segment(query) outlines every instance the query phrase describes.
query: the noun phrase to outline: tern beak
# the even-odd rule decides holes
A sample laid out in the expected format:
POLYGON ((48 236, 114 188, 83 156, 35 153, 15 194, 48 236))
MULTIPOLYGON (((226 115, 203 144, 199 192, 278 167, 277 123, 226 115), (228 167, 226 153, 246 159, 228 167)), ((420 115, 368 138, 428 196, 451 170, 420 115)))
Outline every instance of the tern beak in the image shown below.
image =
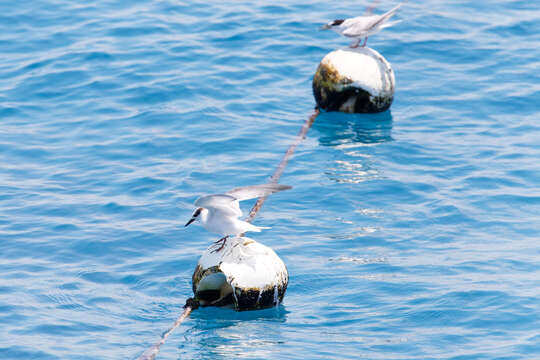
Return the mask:
POLYGON ((194 212, 191 219, 186 223, 184 227, 186 227, 196 220, 199 215, 201 214, 202 208, 199 208, 194 211, 194 212))
POLYGON ((320 31, 330 29, 331 26, 327 24, 324 25, 319 28, 320 31))
POLYGON ((184 227, 186 227, 196 220, 196 217, 192 217, 185 225, 184 227))

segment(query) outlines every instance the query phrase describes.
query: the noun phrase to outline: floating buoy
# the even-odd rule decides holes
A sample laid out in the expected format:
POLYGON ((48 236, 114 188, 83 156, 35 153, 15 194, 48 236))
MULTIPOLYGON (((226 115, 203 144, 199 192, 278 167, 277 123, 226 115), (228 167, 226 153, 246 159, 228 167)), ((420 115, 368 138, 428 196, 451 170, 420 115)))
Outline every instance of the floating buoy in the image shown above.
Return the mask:
POLYGON ((212 245, 204 252, 199 261, 192 277, 193 291, 201 306, 231 306, 237 311, 261 309, 277 306, 283 299, 288 283, 288 274, 286 266, 272 249, 246 237, 234 237, 227 239, 223 247, 218 243, 212 245))
POLYGON ((389 108, 393 100, 395 85, 394 73, 389 62, 383 56, 373 49, 365 47, 345 48, 336 50, 326 55, 321 61, 313 79, 313 91, 318 107, 327 111, 337 111, 351 113, 373 113, 385 111, 389 108))

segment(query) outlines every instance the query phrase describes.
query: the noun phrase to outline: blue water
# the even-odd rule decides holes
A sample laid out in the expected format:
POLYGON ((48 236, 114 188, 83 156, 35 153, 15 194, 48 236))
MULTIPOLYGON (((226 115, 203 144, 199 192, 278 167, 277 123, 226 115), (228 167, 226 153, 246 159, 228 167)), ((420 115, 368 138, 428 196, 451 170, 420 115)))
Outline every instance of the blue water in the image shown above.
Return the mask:
MULTIPOLYGON (((367 3, 352 1, 268 2, 223 1, 210 5, 206 2, 97 0, 90 2, 47 0, 22 2, 0 1, 0 332, 0 359, 134 359, 173 323, 191 292, 191 275, 200 255, 216 237, 195 226, 183 228, 197 196, 266 181, 314 107, 310 80, 325 53, 349 43, 335 33, 316 30, 329 20, 363 13, 367 3)), ((410 1, 398 15, 404 22, 369 39, 368 44, 392 62, 397 88, 391 111, 375 115, 321 114, 291 160, 281 180, 295 189, 269 197, 254 223, 273 228, 251 237, 275 249, 288 266, 291 283, 280 308, 240 313, 227 309, 199 309, 168 338, 157 359, 540 359, 540 5, 534 1, 410 1)), ((381 1, 376 12, 388 10, 395 2, 381 1)))

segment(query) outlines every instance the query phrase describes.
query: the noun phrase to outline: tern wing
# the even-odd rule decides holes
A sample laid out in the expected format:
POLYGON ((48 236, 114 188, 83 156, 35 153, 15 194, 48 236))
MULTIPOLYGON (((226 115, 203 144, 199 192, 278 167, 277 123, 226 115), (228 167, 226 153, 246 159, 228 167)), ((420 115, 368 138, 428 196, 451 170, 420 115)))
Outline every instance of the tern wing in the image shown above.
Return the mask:
POLYGON ((349 19, 347 19, 342 25, 347 28, 341 34, 348 37, 356 37, 363 36, 370 28, 372 23, 373 23, 380 17, 375 15, 368 16, 361 16, 349 19))
POLYGON ((195 206, 205 208, 211 211, 218 212, 222 213, 223 215, 240 217, 242 216, 242 212, 239 207, 239 203, 236 197, 230 195, 224 194, 218 194, 214 195, 210 195, 201 197, 195 201, 195 206))
MULTIPOLYGON (((343 35, 351 37, 360 36, 365 33, 382 25, 394 15, 401 6, 403 4, 399 4, 387 12, 381 15, 362 16, 348 20, 352 24, 344 32, 343 30, 343 35)), ((396 23, 395 22, 384 27, 388 27, 396 23)))
POLYGON ((243 187, 236 188, 232 190, 227 192, 225 195, 231 196, 235 198, 239 201, 255 198, 264 197, 276 192, 290 189, 293 187, 279 184, 270 184, 255 185, 243 187))

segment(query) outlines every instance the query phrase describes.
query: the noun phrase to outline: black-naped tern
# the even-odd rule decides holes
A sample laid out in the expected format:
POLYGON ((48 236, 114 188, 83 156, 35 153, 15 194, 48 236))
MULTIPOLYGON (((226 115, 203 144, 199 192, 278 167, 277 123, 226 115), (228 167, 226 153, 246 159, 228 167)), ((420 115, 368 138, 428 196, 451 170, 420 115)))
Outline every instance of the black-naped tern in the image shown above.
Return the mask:
POLYGON ((256 198, 265 197, 276 192, 291 189, 290 186, 278 184, 263 184, 236 188, 223 194, 208 195, 198 198, 195 203, 196 208, 191 218, 185 225, 186 227, 199 218, 202 226, 208 231, 222 235, 223 237, 215 243, 222 242, 224 243, 217 251, 222 248, 228 236, 239 235, 249 231, 259 232, 266 228, 255 226, 248 222, 238 219, 243 214, 239 206, 239 201, 256 198))
POLYGON ((358 47, 362 39, 364 39, 363 48, 366 45, 368 37, 384 29, 400 22, 400 20, 392 22, 387 22, 397 11, 402 4, 400 4, 382 15, 368 15, 345 19, 340 19, 334 20, 321 27, 322 30, 330 29, 342 35, 354 39, 350 46, 352 48, 358 47))

